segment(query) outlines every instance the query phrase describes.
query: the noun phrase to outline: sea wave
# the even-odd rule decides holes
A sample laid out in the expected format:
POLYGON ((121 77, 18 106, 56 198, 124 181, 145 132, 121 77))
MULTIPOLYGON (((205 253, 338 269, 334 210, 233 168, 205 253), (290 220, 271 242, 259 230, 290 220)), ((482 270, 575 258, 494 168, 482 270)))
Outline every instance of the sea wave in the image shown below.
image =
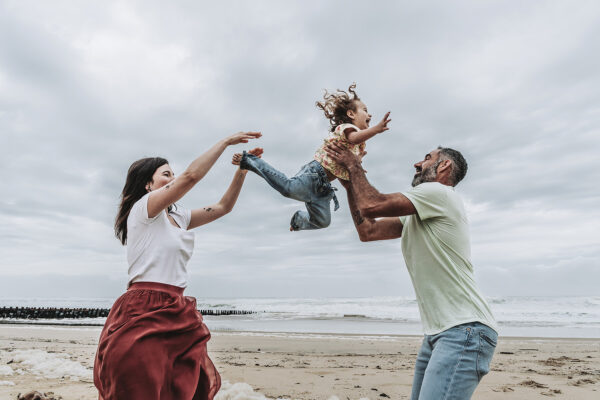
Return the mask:
MULTIPOLYGON (((197 298, 198 309, 229 310, 247 310, 255 313, 243 316, 217 317, 222 319, 229 318, 233 321, 292 321, 315 320, 382 322, 392 322, 402 324, 420 324, 420 317, 416 299, 407 297, 370 297, 362 298, 197 298)), ((524 327, 529 326, 564 327, 588 327, 596 330, 600 324, 600 296, 544 297, 490 297, 488 301, 494 315, 500 326, 524 327)), ((0 307, 60 307, 83 308, 109 308, 115 299, 93 298, 53 298, 49 299, 35 298, 0 298, 0 307)), ((103 324, 104 319, 99 318, 88 321, 80 319, 62 323, 69 324, 103 324)), ((57 323, 57 320, 38 320, 33 323, 57 323)), ((20 322, 32 323, 31 319, 20 322)))

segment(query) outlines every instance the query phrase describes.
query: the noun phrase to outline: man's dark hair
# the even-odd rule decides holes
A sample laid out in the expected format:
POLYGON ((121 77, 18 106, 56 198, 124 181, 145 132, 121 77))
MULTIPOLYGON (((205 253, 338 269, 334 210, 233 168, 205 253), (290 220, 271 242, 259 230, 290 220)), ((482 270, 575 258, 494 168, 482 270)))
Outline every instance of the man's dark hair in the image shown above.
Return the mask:
POLYGON ((444 160, 446 159, 451 160, 453 164, 452 169, 452 175, 451 177, 453 181, 452 186, 456 186, 465 176, 467 172, 468 165, 465 159, 462 154, 458 151, 451 148, 446 148, 438 145, 438 149, 440 152, 440 160, 444 160))

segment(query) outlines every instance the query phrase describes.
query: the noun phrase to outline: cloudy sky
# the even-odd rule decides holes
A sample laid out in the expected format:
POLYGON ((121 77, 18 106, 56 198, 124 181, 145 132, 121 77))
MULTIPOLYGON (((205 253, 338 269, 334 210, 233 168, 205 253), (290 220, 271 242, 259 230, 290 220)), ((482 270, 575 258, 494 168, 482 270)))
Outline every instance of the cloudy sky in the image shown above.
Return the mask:
MULTIPOLYGON (((368 141, 365 165, 371 183, 384 193, 409 189, 414 163, 439 144, 461 150, 469 162, 469 174, 457 188, 466 202, 471 223, 472 257, 478 281, 485 295, 600 295, 600 188, 600 4, 595 1, 472 1, 407 2, 289 1, 67 2, 0 1, 0 164, 3 175, 0 202, 0 296, 60 296, 115 297, 123 291, 127 281, 125 251, 114 236, 112 227, 128 166, 139 157, 160 155, 168 159, 177 174, 223 136, 242 130, 262 130, 264 137, 255 143, 265 148, 264 158, 287 174, 295 174, 311 157, 327 133, 328 122, 314 105, 325 89, 345 88, 353 81, 376 121, 389 109, 393 120, 389 131, 368 141)), ((255 175, 249 174, 235 210, 221 220, 196 230, 195 254, 189 265, 191 276, 188 294, 199 296, 414 296, 398 240, 372 243, 358 241, 340 184, 341 209, 333 214, 331 227, 320 231, 288 232, 290 216, 304 205, 282 197, 255 175)), ((234 171, 229 158, 244 145, 228 149, 210 172, 180 203, 188 209, 215 203, 228 186, 234 171)))

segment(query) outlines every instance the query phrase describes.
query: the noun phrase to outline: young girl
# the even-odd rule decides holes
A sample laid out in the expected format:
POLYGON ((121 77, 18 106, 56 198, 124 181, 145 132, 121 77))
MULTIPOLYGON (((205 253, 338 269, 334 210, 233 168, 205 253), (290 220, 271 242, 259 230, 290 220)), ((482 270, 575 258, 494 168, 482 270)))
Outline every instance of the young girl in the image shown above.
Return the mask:
POLYGON ((352 84, 346 92, 338 89, 335 93, 329 93, 325 90, 324 101, 315 103, 317 107, 323 111, 331 126, 331 133, 314 155, 314 159, 303 167, 294 177, 289 178, 260 158, 244 151, 243 154, 236 153, 233 158, 233 164, 239 164, 241 169, 246 169, 254 172, 265 179, 269 185, 286 197, 301 201, 305 203, 307 211, 298 210, 292 217, 290 224, 290 231, 325 228, 329 226, 331 217, 330 202, 333 198, 335 206, 334 210, 338 209, 339 205, 330 182, 336 179, 349 180, 348 171, 330 158, 324 150, 327 144, 335 141, 362 157, 365 153, 365 142, 372 137, 389 129, 387 125, 390 121, 388 111, 377 125, 369 127, 371 116, 368 112, 366 105, 361 101, 355 91, 356 84, 352 84))

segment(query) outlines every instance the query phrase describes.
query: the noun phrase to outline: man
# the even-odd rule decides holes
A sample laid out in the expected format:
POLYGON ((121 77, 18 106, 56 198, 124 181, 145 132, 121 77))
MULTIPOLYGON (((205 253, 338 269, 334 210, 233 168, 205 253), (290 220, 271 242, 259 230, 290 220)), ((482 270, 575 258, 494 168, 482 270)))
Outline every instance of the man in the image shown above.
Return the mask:
POLYGON ((346 188, 353 219, 361 241, 369 241, 400 238, 403 255, 414 286, 425 335, 416 363, 411 400, 468 400, 483 376, 487 373, 497 342, 496 324, 489 307, 476 285, 470 260, 470 242, 466 215, 462 201, 453 188, 466 176, 467 164, 461 153, 453 149, 440 147, 427 154, 423 160, 415 164, 416 172, 412 184, 413 188, 403 193, 382 194, 369 184, 357 156, 334 143, 326 150, 334 160, 349 170, 350 182, 342 182, 346 188))

